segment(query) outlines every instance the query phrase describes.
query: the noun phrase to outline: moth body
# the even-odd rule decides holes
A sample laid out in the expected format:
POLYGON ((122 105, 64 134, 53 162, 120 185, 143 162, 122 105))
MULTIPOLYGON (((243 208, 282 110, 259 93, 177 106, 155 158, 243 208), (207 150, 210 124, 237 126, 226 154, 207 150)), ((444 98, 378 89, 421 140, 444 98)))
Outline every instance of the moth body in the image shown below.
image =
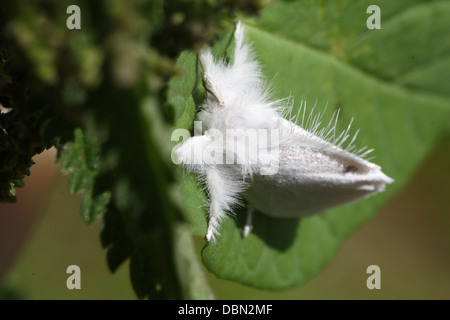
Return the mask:
MULTIPOLYGON (((285 101, 275 101, 271 99, 259 65, 253 57, 250 45, 244 43, 243 26, 238 22, 235 32, 235 47, 233 61, 228 64, 221 60, 216 61, 209 50, 203 51, 200 56, 207 96, 196 118, 203 123, 203 135, 189 138, 176 146, 174 153, 179 162, 198 174, 206 187, 208 198, 209 222, 206 237, 208 241, 218 236, 221 222, 241 201, 242 194, 251 206, 261 212, 274 217, 299 217, 320 212, 332 207, 367 197, 384 190, 385 185, 394 182, 381 171, 380 167, 364 159, 363 149, 358 153, 353 145, 354 138, 344 149, 343 144, 347 141, 349 128, 336 137, 336 123, 338 114, 334 115, 327 127, 320 128, 320 115, 308 115, 306 128, 295 124, 305 120, 305 114, 287 120, 283 117, 289 109, 285 101)), ((246 226, 244 234, 248 234, 252 228, 246 226)))

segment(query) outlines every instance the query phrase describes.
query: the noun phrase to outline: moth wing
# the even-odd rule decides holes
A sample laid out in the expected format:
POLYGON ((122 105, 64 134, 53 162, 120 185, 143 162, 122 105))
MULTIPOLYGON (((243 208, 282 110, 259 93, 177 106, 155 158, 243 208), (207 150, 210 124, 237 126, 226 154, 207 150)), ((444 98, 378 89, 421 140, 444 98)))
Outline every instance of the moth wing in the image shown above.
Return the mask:
POLYGON ((368 197, 384 190, 386 184, 394 181, 384 174, 379 166, 361 158, 332 144, 316 136, 287 120, 280 118, 279 127, 281 134, 279 149, 279 164, 278 171, 272 175, 261 175, 255 174, 249 188, 246 193, 246 198, 252 207, 268 215, 278 217, 297 217, 309 215, 320 212, 335 206, 351 202, 368 197))

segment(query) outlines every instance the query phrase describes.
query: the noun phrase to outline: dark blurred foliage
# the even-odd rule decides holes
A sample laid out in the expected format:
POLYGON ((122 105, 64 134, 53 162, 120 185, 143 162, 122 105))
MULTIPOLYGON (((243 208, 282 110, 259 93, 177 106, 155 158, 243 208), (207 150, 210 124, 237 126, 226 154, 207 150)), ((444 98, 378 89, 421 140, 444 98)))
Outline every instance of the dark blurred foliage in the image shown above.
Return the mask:
POLYGON ((177 178, 165 151, 163 132, 172 121, 169 113, 163 111, 166 85, 169 78, 176 73, 175 62, 181 51, 198 47, 212 42, 224 26, 230 26, 237 14, 255 14, 268 1, 260 0, 180 0, 86 1, 49 0, 7 1, 0 3, 0 154, 0 201, 15 202, 15 187, 23 186, 23 179, 29 172, 33 156, 55 145, 62 160, 63 171, 71 173, 70 192, 84 194, 81 209, 83 218, 89 223, 104 213, 102 243, 107 250, 108 264, 112 272, 131 256, 131 278, 138 297, 175 298, 188 297, 186 285, 180 282, 182 277, 173 252, 174 227, 183 223, 182 213, 172 191, 177 178), (69 30, 65 23, 71 14, 66 12, 68 5, 78 5, 81 10, 81 30, 69 30))

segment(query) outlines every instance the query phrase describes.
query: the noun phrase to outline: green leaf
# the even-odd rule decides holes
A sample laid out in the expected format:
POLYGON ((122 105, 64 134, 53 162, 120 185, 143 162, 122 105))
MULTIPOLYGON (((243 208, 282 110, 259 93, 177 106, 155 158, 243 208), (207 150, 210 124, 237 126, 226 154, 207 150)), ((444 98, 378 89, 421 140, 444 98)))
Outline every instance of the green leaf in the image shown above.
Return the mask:
POLYGON ((106 207, 110 200, 110 192, 102 192, 97 194, 94 189, 95 180, 99 173, 98 163, 99 151, 98 141, 94 139, 87 139, 80 128, 74 130, 74 141, 65 144, 61 152, 62 159, 61 164, 61 169, 65 174, 70 173, 69 190, 71 194, 83 194, 81 205, 81 214, 84 220, 89 223, 93 222, 102 214, 106 211, 106 207))
MULTIPOLYGON (((317 102, 317 111, 328 105, 324 122, 337 107, 341 109, 339 128, 344 129, 352 117, 356 118, 353 126, 361 130, 356 144, 375 149, 373 162, 380 165, 385 173, 396 180, 386 191, 369 199, 343 206, 309 217, 298 219, 281 219, 271 218, 259 213, 255 215, 253 232, 248 238, 242 238, 245 210, 237 210, 237 219, 227 219, 222 225, 222 236, 214 243, 207 244, 202 253, 204 262, 208 269, 220 277, 260 288, 273 289, 287 288, 307 280, 327 264, 347 237, 376 215, 377 211, 406 184, 414 172, 434 147, 440 136, 449 129, 450 109, 450 80, 449 75, 450 47, 450 23, 447 18, 450 14, 450 3, 438 1, 421 2, 417 1, 400 2, 378 1, 377 5, 381 8, 381 30, 368 30, 366 26, 368 1, 308 1, 278 2, 273 6, 262 11, 261 20, 245 20, 246 38, 253 43, 254 50, 275 93, 274 98, 294 97, 298 107, 303 99, 310 108, 317 102)), ((206 233, 205 210, 198 208, 197 213, 189 215, 194 230, 202 230, 201 237, 206 233)), ((188 88, 194 88, 193 81, 189 80, 184 92, 178 91, 178 101, 190 101, 194 94, 188 88)), ((176 104, 176 114, 183 114, 184 119, 194 119, 192 104, 188 109, 181 104, 176 104)), ((192 78, 198 67, 180 60, 178 65, 185 70, 184 75, 192 78)), ((184 192, 184 203, 189 203, 189 196, 202 191, 191 182, 191 189, 184 192)))
MULTIPOLYGON (((174 124, 171 130, 180 129, 188 130, 193 134, 193 127, 196 110, 196 104, 199 104, 204 97, 204 89, 201 84, 201 77, 197 55, 188 51, 184 51, 179 57, 177 63, 180 74, 171 78, 168 91, 168 99, 166 107, 174 110, 174 124)), ((206 202, 206 197, 200 184, 194 175, 186 171, 181 172, 180 187, 180 191, 183 201, 183 211, 186 217, 190 221, 196 221, 196 223, 191 223, 191 230, 194 235, 202 236, 207 227, 206 212, 204 209, 206 202)), ((180 141, 173 141, 174 145, 180 141)))
POLYGON ((109 184, 112 188, 112 199, 105 214, 102 235, 102 244, 107 250, 107 259, 110 270, 114 272, 130 257, 130 275, 134 290, 139 298, 160 298, 174 299, 178 298, 205 299, 212 297, 193 250, 192 240, 187 239, 186 234, 188 227, 181 214, 176 177, 176 168, 169 160, 170 151, 169 136, 157 100, 146 90, 141 90, 144 86, 131 90, 114 90, 106 85, 90 102, 94 105, 107 104, 109 113, 105 114, 99 110, 95 117, 97 122, 97 129, 103 128, 108 133, 103 136, 102 161, 103 168, 108 166, 109 184), (125 113, 122 106, 128 106, 125 113))

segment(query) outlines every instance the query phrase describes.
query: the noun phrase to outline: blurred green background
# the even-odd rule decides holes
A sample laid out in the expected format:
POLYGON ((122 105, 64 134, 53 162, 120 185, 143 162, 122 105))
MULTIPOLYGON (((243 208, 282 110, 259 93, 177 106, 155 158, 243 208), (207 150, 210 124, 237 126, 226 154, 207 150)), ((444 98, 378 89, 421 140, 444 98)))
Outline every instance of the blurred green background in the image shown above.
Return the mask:
MULTIPOLYGON (((348 239, 327 267, 306 283, 288 290, 273 292, 255 289, 219 279, 206 271, 209 282, 217 299, 450 299, 450 140, 446 136, 413 178, 408 186, 399 194, 371 221, 348 239), (369 290, 366 286, 366 268, 373 263, 381 267, 381 290, 369 290)), ((43 299, 135 299, 128 273, 128 265, 122 266, 116 274, 110 274, 106 266, 105 253, 99 242, 100 221, 90 226, 84 223, 79 214, 80 197, 68 195, 67 177, 62 175, 54 161, 55 153, 51 150, 35 158, 37 164, 32 167, 32 175, 26 179, 26 187, 20 190, 18 203, 14 205, 0 204, 0 277, 4 274, 1 294, 2 298, 43 299), (68 290, 66 286, 66 268, 73 263, 81 267, 81 290, 68 290), (19 250, 8 255, 8 248, 16 246, 19 250), (17 221, 8 221, 12 209, 17 221), (6 261, 14 256, 12 265, 6 261), (26 238, 19 238, 23 232, 26 238), (23 230, 29 224, 29 230, 23 230)), ((199 256, 204 240, 197 238, 196 242, 199 256)))

